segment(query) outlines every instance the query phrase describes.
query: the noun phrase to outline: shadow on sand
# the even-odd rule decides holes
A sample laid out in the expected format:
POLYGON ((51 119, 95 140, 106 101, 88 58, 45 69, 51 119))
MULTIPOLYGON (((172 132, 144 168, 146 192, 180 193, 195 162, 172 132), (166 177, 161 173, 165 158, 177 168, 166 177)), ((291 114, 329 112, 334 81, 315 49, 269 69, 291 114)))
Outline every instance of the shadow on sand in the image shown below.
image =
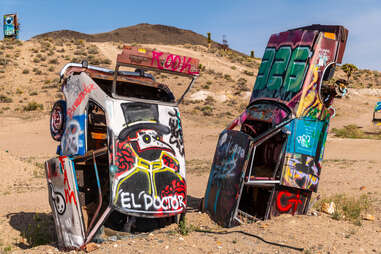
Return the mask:
POLYGON ((47 244, 56 247, 56 235, 54 225, 53 217, 51 213, 27 213, 22 212, 18 213, 11 213, 6 216, 9 220, 9 224, 15 229, 19 231, 21 236, 25 238, 25 242, 20 242, 15 245, 22 249, 26 249, 41 245, 45 245, 47 244))

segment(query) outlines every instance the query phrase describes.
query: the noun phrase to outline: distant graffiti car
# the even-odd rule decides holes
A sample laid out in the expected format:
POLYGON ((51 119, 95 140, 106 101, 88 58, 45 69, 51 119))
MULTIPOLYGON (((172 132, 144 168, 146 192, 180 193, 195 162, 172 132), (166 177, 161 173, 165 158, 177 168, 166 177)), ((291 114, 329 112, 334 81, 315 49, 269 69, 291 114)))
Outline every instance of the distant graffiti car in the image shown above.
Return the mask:
POLYGON ((16 14, 7 14, 3 16, 3 30, 4 38, 13 38, 17 39, 19 35, 19 25, 18 21, 17 16, 16 14))
POLYGON ((381 101, 377 102, 374 108, 373 113, 373 122, 377 125, 381 125, 381 102, 379 102, 381 101))
POLYGON ((249 103, 245 111, 226 129, 220 134, 203 203, 204 209, 217 223, 227 227, 235 226, 245 220, 267 219, 284 213, 303 214, 307 212, 312 192, 317 192, 329 122, 335 111, 332 106, 334 98, 345 94, 346 88, 341 84, 332 84, 328 82, 332 77, 337 63, 341 63, 347 39, 348 30, 341 26, 314 25, 290 30, 272 35, 265 50, 249 103))
POLYGON ((81 248, 91 240, 102 225, 109 224, 118 230, 129 231, 139 217, 152 222, 160 220, 171 221, 186 211, 187 198, 186 193, 185 164, 182 126, 178 106, 198 76, 199 61, 194 58, 134 47, 125 46, 121 54, 117 55, 116 68, 112 70, 91 66, 85 61, 80 64, 69 63, 61 70, 62 90, 66 99, 55 103, 51 111, 50 128, 53 139, 61 142, 57 149, 58 157, 47 161, 45 165, 49 191, 49 199, 53 214, 60 248, 81 248), (184 76, 192 80, 179 100, 166 85, 156 82, 154 77, 146 71, 163 72, 184 76), (121 66, 137 68, 134 72, 120 71, 121 66))

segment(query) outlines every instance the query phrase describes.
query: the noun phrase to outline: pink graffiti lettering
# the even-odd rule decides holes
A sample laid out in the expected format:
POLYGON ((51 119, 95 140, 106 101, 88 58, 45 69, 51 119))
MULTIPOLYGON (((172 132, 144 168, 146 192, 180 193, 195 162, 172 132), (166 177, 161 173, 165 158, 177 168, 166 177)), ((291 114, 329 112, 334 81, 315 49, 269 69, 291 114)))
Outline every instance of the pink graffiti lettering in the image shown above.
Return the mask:
POLYGON ((72 118, 76 109, 80 106, 85 97, 93 90, 95 90, 94 84, 88 84, 90 85, 83 84, 84 89, 80 93, 76 99, 74 103, 68 110, 68 114, 69 118, 72 118))
POLYGON ((160 52, 152 51, 152 55, 151 66, 161 69, 165 69, 173 71, 184 72, 191 75, 196 74, 198 74, 198 72, 192 72, 192 66, 191 64, 192 58, 190 57, 183 56, 182 60, 181 57, 182 56, 170 54, 166 57, 165 61, 161 61, 160 58, 163 54, 163 52, 160 52))
POLYGON ((160 56, 164 54, 161 52, 152 51, 153 55, 152 57, 151 66, 154 66, 154 62, 156 59, 157 66, 159 69, 163 69, 163 65, 162 67, 160 60, 160 56))

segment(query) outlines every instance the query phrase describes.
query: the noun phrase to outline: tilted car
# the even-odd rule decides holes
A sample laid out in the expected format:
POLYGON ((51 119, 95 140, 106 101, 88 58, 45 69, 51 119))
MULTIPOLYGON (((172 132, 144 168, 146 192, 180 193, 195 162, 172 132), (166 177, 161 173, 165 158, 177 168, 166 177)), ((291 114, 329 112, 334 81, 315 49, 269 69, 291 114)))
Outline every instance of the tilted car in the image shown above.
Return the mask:
POLYGON ((226 129, 220 134, 203 203, 204 208, 215 221, 223 226, 230 227, 248 220, 267 219, 284 213, 303 214, 307 212, 312 192, 317 192, 329 122, 335 111, 332 106, 333 99, 338 95, 346 94, 343 85, 328 83, 332 77, 337 63, 341 63, 347 39, 348 30, 341 26, 313 25, 294 29, 272 35, 265 50, 249 103, 245 111, 226 129))
POLYGON ((120 230, 129 231, 137 218, 152 218, 156 221, 170 221, 186 211, 187 202, 183 134, 178 105, 189 90, 198 75, 199 61, 193 58, 135 47, 125 46, 117 58, 115 71, 88 65, 86 61, 81 64, 69 63, 61 70, 62 89, 65 99, 55 103, 51 113, 50 128, 53 139, 60 141, 57 152, 60 156, 48 160, 45 164, 49 193, 49 199, 55 223, 59 246, 65 248, 79 248, 85 246, 91 240, 102 225, 109 223, 120 230), (163 72, 188 77, 192 80, 178 101, 166 84, 157 83, 151 74, 146 73, 147 69, 158 73, 163 72), (119 71, 121 66, 136 68, 135 72, 119 71))

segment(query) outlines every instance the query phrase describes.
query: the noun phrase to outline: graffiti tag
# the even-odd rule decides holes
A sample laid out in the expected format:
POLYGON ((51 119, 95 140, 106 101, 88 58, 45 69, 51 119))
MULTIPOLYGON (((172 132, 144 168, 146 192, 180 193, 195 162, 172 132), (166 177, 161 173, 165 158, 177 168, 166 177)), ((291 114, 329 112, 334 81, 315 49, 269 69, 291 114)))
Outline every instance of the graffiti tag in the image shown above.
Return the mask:
POLYGON ((169 143, 176 146, 180 154, 183 156, 184 154, 183 135, 181 123, 179 112, 175 109, 174 108, 174 112, 170 112, 170 110, 168 113, 170 117, 169 119, 170 135, 169 143))
POLYGON ((153 208, 156 210, 170 211, 175 210, 182 209, 186 207, 183 196, 175 194, 162 197, 150 195, 143 191, 136 196, 132 193, 128 192, 124 192, 122 191, 120 195, 121 197, 121 204, 123 208, 130 209, 142 209, 147 211, 153 208))
POLYGON ((153 57, 152 55, 151 65, 160 69, 166 69, 174 71, 184 72, 188 74, 198 74, 198 72, 193 72, 191 62, 192 58, 190 57, 183 56, 183 58, 180 57, 182 56, 171 54, 168 55, 165 60, 160 58, 164 53, 162 52, 152 51, 153 57))
POLYGON ((73 104, 67 111, 69 118, 72 118, 74 114, 74 113, 79 106, 87 95, 93 90, 95 90, 94 84, 90 84, 88 85, 84 84, 83 87, 83 91, 81 91, 73 104))
POLYGON ((295 195, 294 195, 289 192, 285 190, 281 191, 278 192, 276 203, 277 203, 277 207, 280 212, 287 212, 291 210, 289 209, 292 209, 292 213, 294 216, 294 214, 297 209, 299 204, 302 204, 302 202, 300 198, 300 194, 299 192, 295 195), (286 203, 282 202, 285 198, 286 199, 286 203))
POLYGON ((64 172, 64 188, 65 198, 66 204, 70 203, 71 205, 72 201, 77 207, 77 205, 74 192, 71 188, 69 182, 67 174, 67 171, 64 164, 63 157, 59 157, 59 158, 63 172, 64 172))
POLYGON ((311 148, 311 137, 308 135, 302 134, 304 135, 299 136, 296 138, 298 143, 303 147, 307 148, 311 148))

